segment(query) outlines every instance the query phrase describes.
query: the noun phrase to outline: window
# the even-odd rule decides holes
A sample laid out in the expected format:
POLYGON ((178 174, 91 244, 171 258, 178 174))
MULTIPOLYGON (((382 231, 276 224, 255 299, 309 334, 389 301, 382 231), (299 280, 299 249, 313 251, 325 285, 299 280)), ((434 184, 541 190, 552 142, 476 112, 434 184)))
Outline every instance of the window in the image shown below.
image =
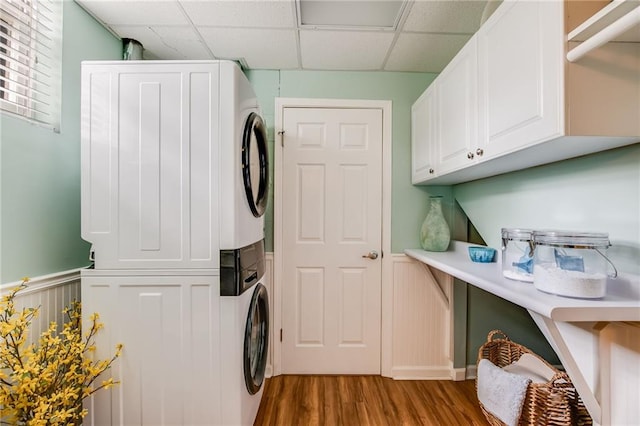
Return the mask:
POLYGON ((2 112, 21 117, 58 129, 60 120, 61 74, 62 0, 0 0, 0 108, 2 112))

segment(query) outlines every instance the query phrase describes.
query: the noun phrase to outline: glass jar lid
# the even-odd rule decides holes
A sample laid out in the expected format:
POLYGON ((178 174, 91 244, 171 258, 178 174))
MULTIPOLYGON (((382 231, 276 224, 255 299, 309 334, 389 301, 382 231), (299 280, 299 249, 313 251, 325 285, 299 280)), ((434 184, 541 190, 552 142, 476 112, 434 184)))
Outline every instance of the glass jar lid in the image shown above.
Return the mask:
POLYGON ((529 241, 531 240, 532 236, 533 230, 528 229, 512 228, 501 228, 501 235, 503 240, 529 241))
POLYGON ((583 232, 561 231, 555 231, 548 230, 544 231, 533 231, 533 241, 534 245, 544 245, 558 247, 582 249, 603 248, 607 248, 611 246, 607 233, 591 233, 583 232))

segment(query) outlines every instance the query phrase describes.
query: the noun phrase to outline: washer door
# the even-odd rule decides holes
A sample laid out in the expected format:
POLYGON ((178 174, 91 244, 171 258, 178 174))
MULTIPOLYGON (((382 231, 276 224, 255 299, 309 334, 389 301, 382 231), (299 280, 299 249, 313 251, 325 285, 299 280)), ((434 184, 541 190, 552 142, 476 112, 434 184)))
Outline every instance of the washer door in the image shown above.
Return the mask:
POLYGON ((247 199, 252 214, 256 217, 261 217, 264 213, 266 209, 268 194, 268 153, 266 127, 261 117, 253 111, 247 119, 243 134, 242 161, 242 168, 244 185, 247 199))
POLYGON ((269 314, 267 290, 261 283, 258 283, 254 291, 251 302, 245 329, 244 348, 244 373, 245 381, 248 392, 252 395, 259 391, 263 383, 267 359, 269 327, 269 314))

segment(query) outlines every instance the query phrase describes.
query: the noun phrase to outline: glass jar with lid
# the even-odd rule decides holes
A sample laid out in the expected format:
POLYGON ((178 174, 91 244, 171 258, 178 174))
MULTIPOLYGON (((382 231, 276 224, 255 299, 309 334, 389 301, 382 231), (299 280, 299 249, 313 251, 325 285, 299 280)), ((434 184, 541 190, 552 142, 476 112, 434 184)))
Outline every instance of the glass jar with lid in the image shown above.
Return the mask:
POLYGON ((510 279, 528 282, 533 282, 533 252, 532 235, 533 231, 528 229, 508 228, 501 228, 502 244, 502 268, 503 276, 510 279))
POLYGON ((606 256, 605 253, 610 244, 607 233, 587 233, 564 231, 534 231, 532 238, 534 247, 533 283, 538 290, 562 296, 581 298, 601 298, 605 296, 608 273, 608 268, 610 264, 614 272, 611 276, 615 277, 617 273, 614 266, 606 256))

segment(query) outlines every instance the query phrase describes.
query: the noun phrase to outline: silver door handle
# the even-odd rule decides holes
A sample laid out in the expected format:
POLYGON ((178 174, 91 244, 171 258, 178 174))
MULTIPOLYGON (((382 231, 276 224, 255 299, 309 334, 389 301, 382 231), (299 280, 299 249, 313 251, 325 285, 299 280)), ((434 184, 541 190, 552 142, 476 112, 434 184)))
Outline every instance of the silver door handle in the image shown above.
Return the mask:
POLYGON ((374 250, 373 250, 368 253, 369 254, 363 255, 361 256, 364 258, 368 258, 373 260, 378 258, 378 252, 374 250))

